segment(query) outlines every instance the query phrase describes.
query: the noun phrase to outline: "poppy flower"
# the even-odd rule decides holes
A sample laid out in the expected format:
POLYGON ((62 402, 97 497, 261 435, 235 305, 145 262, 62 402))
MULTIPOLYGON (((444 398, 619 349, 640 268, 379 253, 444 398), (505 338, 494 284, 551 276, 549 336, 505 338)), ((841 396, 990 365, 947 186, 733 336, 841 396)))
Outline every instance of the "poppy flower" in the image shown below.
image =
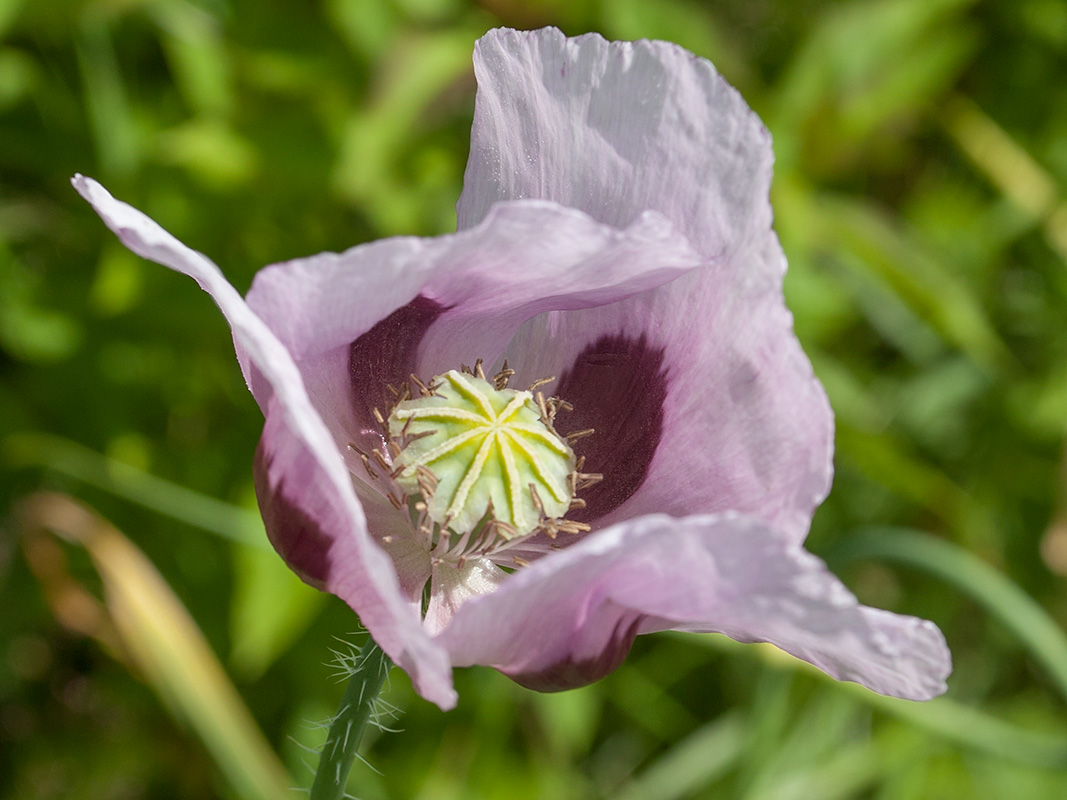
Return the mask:
POLYGON ((239 364, 266 421, 253 464, 258 501, 274 548, 304 580, 344 599, 421 694, 444 708, 455 704, 451 667, 489 664, 526 686, 548 691, 588 684, 618 667, 637 634, 668 629, 722 633, 742 642, 767 641, 827 672, 882 693, 923 700, 943 692, 950 664, 943 636, 932 623, 861 606, 821 561, 801 548, 814 510, 829 490, 832 474, 833 413, 793 332, 781 290, 786 261, 774 232, 768 196, 773 155, 767 130, 710 63, 664 41, 609 42, 594 34, 568 39, 556 30, 491 30, 475 47, 477 94, 471 149, 454 235, 389 239, 266 267, 243 299, 213 263, 86 177, 73 184, 131 251, 194 277, 222 309, 233 330, 239 364))

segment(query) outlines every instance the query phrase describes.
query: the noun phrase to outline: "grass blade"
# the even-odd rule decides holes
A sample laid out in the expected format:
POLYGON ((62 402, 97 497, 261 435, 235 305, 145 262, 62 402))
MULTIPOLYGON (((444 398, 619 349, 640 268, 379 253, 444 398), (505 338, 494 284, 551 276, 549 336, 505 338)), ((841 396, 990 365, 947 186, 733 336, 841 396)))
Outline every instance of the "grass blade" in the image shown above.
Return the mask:
POLYGON ((24 500, 19 509, 23 531, 27 537, 40 536, 47 530, 72 543, 86 548, 104 584, 106 607, 121 643, 174 713, 192 727, 239 796, 251 800, 283 800, 294 785, 193 620, 164 579, 138 548, 113 526, 86 507, 59 493, 41 493, 24 500))

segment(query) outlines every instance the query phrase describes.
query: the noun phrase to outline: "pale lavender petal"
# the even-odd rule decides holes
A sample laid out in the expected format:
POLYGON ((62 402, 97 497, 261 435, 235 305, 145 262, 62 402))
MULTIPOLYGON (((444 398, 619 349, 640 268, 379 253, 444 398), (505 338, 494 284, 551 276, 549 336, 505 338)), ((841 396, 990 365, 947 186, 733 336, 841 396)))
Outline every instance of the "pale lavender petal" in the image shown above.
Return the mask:
POLYGON ((780 288, 787 263, 772 229, 768 195, 773 157, 769 135, 753 112, 707 61, 666 42, 608 42, 594 33, 569 40, 555 29, 528 32, 492 30, 476 45, 475 70, 479 82, 471 152, 458 211, 461 228, 476 224, 498 202, 524 198, 549 200, 580 209, 602 222, 622 226, 650 208, 663 214, 713 263, 633 299, 596 309, 547 314, 527 322, 505 354, 522 381, 544 375, 570 375, 571 386, 559 385, 561 394, 573 393, 578 412, 560 425, 605 428, 602 440, 585 440, 591 468, 608 476, 594 492, 586 518, 601 525, 639 514, 662 510, 678 515, 735 509, 760 516, 800 541, 805 537, 813 510, 827 494, 832 477, 833 423, 828 402, 796 340, 780 288), (665 400, 620 423, 619 410, 651 393, 665 400), (605 392, 589 376, 606 373, 605 350, 618 356, 605 392), (644 474, 635 468, 655 456, 644 474))
POLYGON ((268 267, 257 275, 247 301, 294 355, 314 403, 342 448, 350 441, 367 448, 375 446, 372 407, 384 410, 388 402, 387 384, 399 385, 413 370, 425 379, 480 358, 492 366, 519 327, 528 319, 550 309, 590 307, 635 296, 700 266, 701 259, 659 214, 642 214, 624 231, 597 223, 581 212, 538 201, 499 204, 480 226, 459 234, 428 239, 394 239, 268 267))
POLYGON ((257 458, 257 492, 271 538, 304 576, 344 599, 356 611, 377 642, 412 678, 422 695, 447 708, 456 700, 446 653, 426 635, 408 599, 403 594, 389 557, 372 542, 348 472, 327 429, 311 404, 290 353, 206 257, 187 248, 145 215, 115 199, 97 182, 79 175, 72 183, 120 240, 136 254, 193 277, 214 299, 231 325, 238 351, 245 355, 246 377, 252 372, 271 387, 257 398, 265 405, 266 423, 257 458))
POLYGON ((562 433, 594 427, 598 432, 576 444, 577 453, 587 456, 587 470, 605 474, 605 480, 588 494, 588 521, 601 526, 646 513, 664 512, 678 516, 734 510, 759 516, 800 542, 805 538, 813 511, 827 494, 832 477, 833 419, 826 396, 790 329, 791 318, 777 290, 746 296, 729 293, 729 283, 715 280, 723 272, 714 266, 684 275, 666 286, 611 305, 578 311, 543 314, 525 324, 504 354, 517 372, 517 384, 544 375, 560 375, 561 381, 546 388, 572 403, 576 411, 560 415, 557 426, 562 433))
POLYGON ((705 256, 729 255, 746 237, 767 233, 772 218, 767 200, 773 161, 768 132, 737 92, 721 78, 710 63, 673 44, 659 41, 609 42, 595 33, 568 39, 559 30, 548 28, 536 31, 492 30, 477 42, 474 59, 478 88, 471 150, 458 209, 460 230, 478 224, 496 202, 525 198, 548 200, 579 209, 612 226, 625 227, 646 209, 662 212, 705 256))
POLYGON ((435 634, 444 629, 459 608, 472 598, 494 592, 508 577, 507 573, 487 558, 468 559, 464 564, 439 563, 434 570, 428 605, 424 621, 428 631, 435 634))
POLYGON ((911 699, 928 699, 943 692, 951 661, 942 635, 933 623, 863 607, 819 560, 758 519, 736 515, 703 515, 680 519, 655 514, 616 525, 517 572, 492 595, 469 599, 438 639, 449 649, 454 665, 490 664, 530 687, 545 690, 569 688, 601 677, 620 663, 636 634, 665 629, 720 632, 743 642, 770 642, 840 679, 858 682, 879 693, 911 699))
POLYGON ((398 512, 382 493, 356 482, 356 493, 365 513, 369 534, 391 558, 403 593, 415 613, 422 617, 424 591, 432 573, 432 563, 424 542, 419 537, 413 536, 410 518, 398 512))

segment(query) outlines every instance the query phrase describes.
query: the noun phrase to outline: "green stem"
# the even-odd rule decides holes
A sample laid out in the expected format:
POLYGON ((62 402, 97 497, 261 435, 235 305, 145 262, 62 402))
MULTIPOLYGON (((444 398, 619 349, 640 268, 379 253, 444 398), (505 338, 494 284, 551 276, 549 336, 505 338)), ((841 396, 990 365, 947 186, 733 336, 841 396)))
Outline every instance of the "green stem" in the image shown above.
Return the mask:
POLYGON ((390 659, 371 638, 361 653, 361 663, 349 682, 337 713, 331 724, 327 739, 322 749, 317 772, 310 794, 311 800, 340 800, 344 799, 348 775, 356 756, 363 733, 372 712, 374 702, 378 696, 391 664, 390 659))

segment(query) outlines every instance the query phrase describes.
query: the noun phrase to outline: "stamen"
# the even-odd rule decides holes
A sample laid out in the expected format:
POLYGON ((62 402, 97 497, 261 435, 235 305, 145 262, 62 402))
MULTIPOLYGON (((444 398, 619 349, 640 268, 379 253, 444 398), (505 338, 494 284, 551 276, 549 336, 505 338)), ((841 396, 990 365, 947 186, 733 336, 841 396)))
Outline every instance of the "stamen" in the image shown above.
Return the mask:
POLYGON ((427 385, 422 381, 413 373, 409 375, 409 380, 416 385, 423 397, 432 395, 432 393, 427 385))
POLYGON ((515 375, 515 371, 509 368, 506 359, 503 363, 502 368, 492 379, 495 388, 499 391, 506 389, 510 378, 515 375))
POLYGON ((502 537, 506 540, 510 540, 518 536, 518 532, 514 527, 503 521, 494 519, 486 527, 499 532, 502 537))
POLYGON ((366 454, 361 453, 360 456, 361 460, 366 471, 372 480, 377 480, 379 477, 378 473, 371 467, 370 460, 366 454))
POLYGON ((430 470, 420 465, 416 467, 419 491, 426 500, 432 499, 436 491, 438 484, 438 479, 430 470))
POLYGON ((576 477, 575 490, 576 492, 590 487, 602 481, 604 476, 599 473, 574 473, 576 477))
POLYGON ((572 443, 580 439, 591 435, 595 433, 595 429, 591 428, 576 431, 566 434, 567 443, 572 443))
POLYGON ((536 488, 535 484, 531 483, 529 485, 529 490, 534 504, 539 513, 543 516, 545 515, 543 502, 541 500, 536 488))
MULTIPOLYGON (((389 420, 390 448, 400 450, 393 458, 394 466, 405 467, 395 478, 405 492, 423 494, 429 516, 439 523, 446 514, 455 518, 451 533, 462 534, 486 525, 486 508, 492 503, 491 519, 508 524, 507 538, 526 535, 536 529, 542 516, 561 516, 567 512, 572 495, 567 489, 567 476, 574 470, 575 457, 566 442, 543 423, 529 393, 497 388, 485 378, 482 362, 476 360, 473 375, 452 371, 432 381, 440 386, 434 395, 402 402, 393 409, 389 420), (541 507, 537 508, 525 489, 532 481, 540 490, 541 507), (432 472, 437 482, 431 490, 420 467, 432 472)), ((491 538, 501 536, 504 529, 492 527, 486 533, 491 538)))
MULTIPOLYGON (((576 430, 563 437, 551 425, 558 411, 572 408, 566 401, 544 395, 540 388, 555 381, 553 376, 534 381, 526 392, 506 388, 515 371, 506 364, 488 380, 482 358, 473 363, 424 381, 414 374, 400 387, 388 387, 397 400, 386 419, 377 408, 373 414, 386 431, 385 446, 367 453, 352 445, 371 479, 386 483, 384 495, 396 509, 406 511, 434 560, 459 565, 474 557, 492 557, 500 563, 506 551, 519 545, 538 555, 558 546, 547 541, 524 543, 539 533, 553 541, 561 534, 576 535, 591 531, 590 525, 565 519, 568 512, 586 505, 575 493, 602 480, 602 474, 583 472, 584 459, 575 457, 570 444, 595 433, 592 429, 576 430)), ((523 567, 530 562, 516 555, 513 563, 523 567)))
POLYGON ((527 389, 527 391, 532 392, 536 389, 544 385, 546 385, 556 380, 555 376, 551 376, 535 380, 527 389))
POLYGON ((563 519, 556 521, 556 525, 561 532, 575 534, 582 532, 587 532, 591 530, 591 526, 585 523, 563 519))
POLYGON ((424 431, 417 434, 408 434, 404 436, 405 445, 423 438, 437 434, 437 430, 427 430, 429 431, 424 431))
POLYGON ((550 422, 551 418, 544 396, 542 392, 536 392, 535 397, 540 413, 541 420, 546 423, 550 422))

